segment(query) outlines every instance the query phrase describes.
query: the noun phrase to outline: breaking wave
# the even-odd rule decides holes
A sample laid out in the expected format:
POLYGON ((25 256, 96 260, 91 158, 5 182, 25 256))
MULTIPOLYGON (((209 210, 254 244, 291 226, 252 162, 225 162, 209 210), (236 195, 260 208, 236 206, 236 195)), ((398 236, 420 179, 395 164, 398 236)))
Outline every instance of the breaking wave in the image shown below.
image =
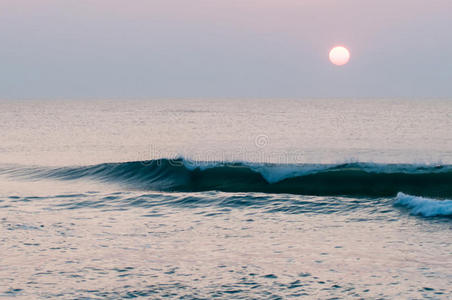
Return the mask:
POLYGON ((204 162, 194 162, 179 158, 117 163, 107 163, 90 166, 53 168, 27 167, 6 167, 0 168, 0 173, 37 179, 44 178, 51 178, 65 180, 90 179, 123 184, 135 189, 162 191, 197 192, 213 190, 227 192, 252 192, 328 196, 385 197, 394 197, 400 192, 407 194, 429 197, 446 198, 452 196, 452 166, 448 165, 431 166, 427 165, 395 164, 353 163, 331 165, 323 164, 267 164, 236 162, 226 163, 204 162))
POLYGON ((412 214, 416 215, 420 215, 425 217, 444 216, 452 216, 452 200, 438 200, 408 195, 400 192, 397 196, 396 200, 395 205, 403 206, 409 208, 412 214))

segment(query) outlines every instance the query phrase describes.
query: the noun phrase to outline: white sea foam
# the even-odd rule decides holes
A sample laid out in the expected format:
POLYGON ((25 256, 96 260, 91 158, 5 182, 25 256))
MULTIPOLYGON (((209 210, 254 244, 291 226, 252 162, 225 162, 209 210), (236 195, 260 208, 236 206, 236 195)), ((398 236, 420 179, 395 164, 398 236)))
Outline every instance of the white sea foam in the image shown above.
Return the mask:
POLYGON ((440 216, 452 216, 452 200, 440 200, 421 197, 408 195, 400 192, 397 195, 395 204, 398 205, 404 206, 410 209, 412 214, 419 215, 427 217, 440 216))
POLYGON ((243 161, 227 162, 221 162, 211 161, 209 162, 195 161, 185 158, 181 158, 185 167, 190 170, 198 169, 203 170, 216 167, 227 166, 233 166, 238 163, 238 166, 247 167, 256 172, 261 174, 268 183, 275 183, 291 177, 301 176, 319 172, 329 169, 336 165, 316 164, 302 164, 298 165, 280 164, 276 164, 256 163, 243 161))
POLYGON ((260 173, 268 183, 275 183, 283 180, 289 178, 308 175, 326 171, 349 170, 358 170, 371 173, 387 174, 396 173, 412 174, 435 173, 444 173, 452 171, 452 165, 423 164, 380 164, 369 162, 348 162, 332 164, 286 164, 264 163, 241 161, 198 161, 180 156, 185 167, 190 170, 198 169, 203 170, 224 166, 238 166, 247 167, 256 172, 260 173))
POLYGON ((286 165, 263 165, 255 164, 249 166, 252 170, 259 173, 264 177, 267 182, 271 183, 275 183, 283 180, 289 178, 311 174, 319 172, 325 170, 329 168, 329 166, 319 165, 308 165, 302 166, 292 165, 294 166, 286 165))

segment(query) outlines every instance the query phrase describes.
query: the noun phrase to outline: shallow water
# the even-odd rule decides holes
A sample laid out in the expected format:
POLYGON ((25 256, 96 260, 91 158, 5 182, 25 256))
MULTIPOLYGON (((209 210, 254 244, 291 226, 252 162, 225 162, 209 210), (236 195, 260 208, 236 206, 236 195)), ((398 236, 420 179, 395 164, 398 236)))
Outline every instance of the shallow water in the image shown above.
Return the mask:
POLYGON ((450 170, 452 162, 452 102, 422 100, 344 100, 180 101, 77 102, 0 102, 0 248, 0 296, 17 298, 106 299, 142 297, 155 298, 300 298, 425 298, 446 299, 452 291, 452 212, 450 170))

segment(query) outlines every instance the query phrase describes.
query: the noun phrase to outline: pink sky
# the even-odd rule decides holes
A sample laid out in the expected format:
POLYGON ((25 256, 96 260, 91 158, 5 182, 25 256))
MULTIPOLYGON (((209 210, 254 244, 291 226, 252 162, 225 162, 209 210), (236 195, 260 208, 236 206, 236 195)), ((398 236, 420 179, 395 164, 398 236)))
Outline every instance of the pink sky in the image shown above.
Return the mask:
POLYGON ((451 77, 452 59, 447 53, 452 53, 452 2, 443 0, 427 1, 413 0, 381 1, 257 0, 209 0, 166 0, 162 1, 76 0, 2 0, 0 4, 0 80, 0 97, 94 97, 126 96, 135 97, 228 96, 237 97, 336 96, 452 96, 452 89, 447 82, 451 77), (352 49, 353 61, 340 74, 328 63, 328 50, 336 44, 342 44, 352 49))

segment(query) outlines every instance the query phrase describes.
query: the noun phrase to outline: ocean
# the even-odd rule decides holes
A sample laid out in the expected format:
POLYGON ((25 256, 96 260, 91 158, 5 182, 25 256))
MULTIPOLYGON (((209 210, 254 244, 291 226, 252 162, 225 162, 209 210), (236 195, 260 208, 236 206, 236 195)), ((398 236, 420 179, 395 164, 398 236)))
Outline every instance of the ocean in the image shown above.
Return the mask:
POLYGON ((435 99, 322 99, 288 100, 193 99, 189 100, 122 100, 0 101, 0 297, 22 299, 122 299, 126 298, 173 299, 337 299, 341 298, 372 299, 447 299, 452 293, 452 133, 452 100, 435 99))

